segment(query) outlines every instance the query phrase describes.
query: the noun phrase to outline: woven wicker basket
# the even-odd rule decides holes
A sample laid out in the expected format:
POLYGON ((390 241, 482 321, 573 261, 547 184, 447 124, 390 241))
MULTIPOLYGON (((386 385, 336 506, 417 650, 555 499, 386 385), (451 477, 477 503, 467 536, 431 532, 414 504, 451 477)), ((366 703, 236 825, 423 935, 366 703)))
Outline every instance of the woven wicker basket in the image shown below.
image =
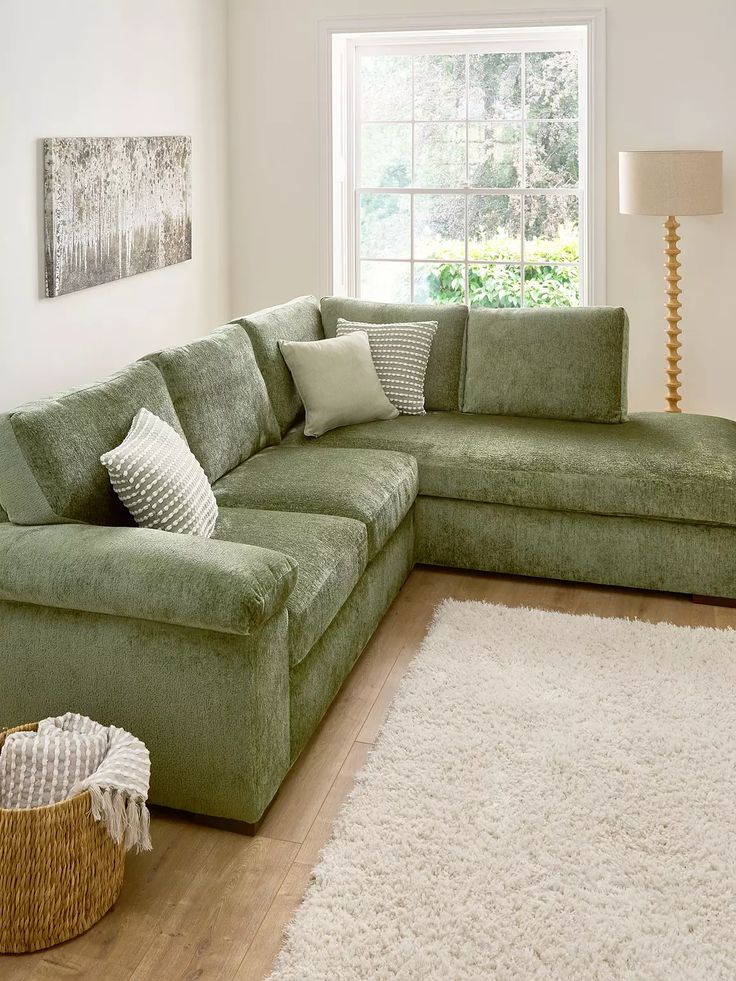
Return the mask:
MULTIPOLYGON (((87 792, 55 805, 18 810, 0 808, 0 953, 22 953, 49 947, 81 934, 98 921, 111 907, 119 895, 124 875, 124 848, 113 841, 104 827, 93 819, 90 812, 90 794, 87 792)), ((26 725, 0 732, 0 749, 9 732, 34 730, 36 725, 26 725)))

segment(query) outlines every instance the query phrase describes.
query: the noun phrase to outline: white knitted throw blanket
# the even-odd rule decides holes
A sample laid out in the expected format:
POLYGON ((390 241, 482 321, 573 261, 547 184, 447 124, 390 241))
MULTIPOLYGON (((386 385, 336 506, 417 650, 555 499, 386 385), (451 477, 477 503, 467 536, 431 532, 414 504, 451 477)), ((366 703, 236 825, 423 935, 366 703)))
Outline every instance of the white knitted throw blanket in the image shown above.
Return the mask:
POLYGON ((62 716, 41 721, 36 731, 19 732, 8 735, 0 752, 0 807, 17 809, 54 804, 89 790, 91 798, 91 808, 94 819, 103 822, 112 838, 127 850, 146 851, 151 849, 148 810, 146 806, 150 777, 150 756, 144 743, 123 729, 113 726, 106 727, 84 716, 68 713, 62 716))

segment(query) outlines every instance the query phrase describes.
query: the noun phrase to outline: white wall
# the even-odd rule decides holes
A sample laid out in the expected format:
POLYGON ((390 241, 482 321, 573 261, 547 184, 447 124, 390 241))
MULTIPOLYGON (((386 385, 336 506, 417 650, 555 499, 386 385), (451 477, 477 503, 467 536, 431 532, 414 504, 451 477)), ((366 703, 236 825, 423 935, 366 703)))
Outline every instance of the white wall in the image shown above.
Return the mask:
MULTIPOLYGON (((630 406, 634 409, 663 408, 664 322, 662 231, 657 219, 617 215, 617 150, 622 149, 691 147, 725 149, 726 215, 683 219, 684 357, 684 407, 688 410, 736 417, 736 324, 730 294, 736 282, 736 129, 733 119, 736 100, 736 2, 724 0, 608 0, 607 9, 607 133, 608 151, 607 302, 626 306, 631 318, 630 406)), ((235 310, 251 309, 319 289, 319 223, 318 28, 321 19, 380 14, 447 12, 456 8, 450 0, 230 0, 230 64, 232 293, 235 310)), ((592 0, 532 0, 528 5, 507 0, 462 0, 463 10, 572 9, 598 5, 592 0)))
POLYGON ((1 0, 0 11, 0 409, 99 377, 162 345, 182 342, 207 332, 229 318, 227 158, 226 0, 1 0), (52 299, 41 299, 41 167, 39 139, 49 136, 166 135, 190 135, 193 139, 193 257, 192 261, 52 299))
MULTIPOLYGON (((204 334, 236 313, 319 290, 319 224, 318 27, 321 19, 378 14, 445 12, 455 6, 447 0, 228 0, 213 0, 1 0, 0 19, 0 409, 106 374, 151 349, 204 334), (53 299, 41 299, 40 137, 55 135, 134 135, 185 133, 193 137, 193 259, 189 262, 53 299), (230 125, 230 179, 228 200, 228 117, 230 125)), ((661 230, 657 219, 617 215, 617 149, 684 146, 722 148, 726 151, 726 215, 683 219, 684 357, 684 404, 687 409, 736 417, 736 325, 730 298, 736 260, 736 127, 732 123, 736 96, 736 4, 731 0, 699 0, 696 14, 689 0, 608 0, 607 8, 608 302, 627 306, 632 322, 630 401, 633 409, 662 407, 664 342, 661 230)), ((508 0, 463 0, 464 10, 509 9, 508 0)), ((588 7, 584 0, 535 0, 529 8, 588 7)))

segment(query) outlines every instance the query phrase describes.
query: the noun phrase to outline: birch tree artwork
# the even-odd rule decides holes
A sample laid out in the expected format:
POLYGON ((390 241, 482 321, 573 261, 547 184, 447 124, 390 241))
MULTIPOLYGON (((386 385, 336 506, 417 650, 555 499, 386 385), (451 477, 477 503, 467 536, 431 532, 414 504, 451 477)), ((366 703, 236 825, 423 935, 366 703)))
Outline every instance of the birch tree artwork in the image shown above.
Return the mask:
POLYGON ((45 281, 46 296, 52 297, 191 259, 191 191, 190 176, 191 138, 179 136, 121 138, 55 138, 43 140, 44 177, 45 281))

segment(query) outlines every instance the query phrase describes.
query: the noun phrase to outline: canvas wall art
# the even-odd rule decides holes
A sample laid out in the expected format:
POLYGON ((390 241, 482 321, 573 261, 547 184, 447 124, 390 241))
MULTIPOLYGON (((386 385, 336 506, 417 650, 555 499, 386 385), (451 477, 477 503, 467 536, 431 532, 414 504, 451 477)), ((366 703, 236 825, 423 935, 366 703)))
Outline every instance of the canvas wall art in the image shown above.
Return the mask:
POLYGON ((191 259, 191 138, 179 136, 119 138, 55 138, 43 140, 44 177, 45 295, 52 297, 191 259))

